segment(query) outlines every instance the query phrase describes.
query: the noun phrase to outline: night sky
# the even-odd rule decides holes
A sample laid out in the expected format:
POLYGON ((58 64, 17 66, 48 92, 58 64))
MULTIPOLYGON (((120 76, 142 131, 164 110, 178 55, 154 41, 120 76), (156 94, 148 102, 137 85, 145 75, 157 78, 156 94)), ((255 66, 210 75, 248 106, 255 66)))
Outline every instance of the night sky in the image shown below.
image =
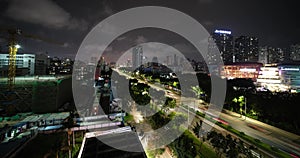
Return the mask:
MULTIPOLYGON (((54 40, 63 43, 62 45, 53 44, 26 38, 20 38, 20 44, 23 46, 20 52, 24 53, 31 52, 48 52, 50 56, 74 57, 82 41, 87 33, 97 24, 102 20, 111 15, 120 11, 139 6, 163 6, 179 10, 189 15, 198 21, 210 32, 219 28, 231 30, 234 36, 246 35, 258 37, 260 46, 268 45, 275 47, 288 48, 291 44, 300 43, 300 36, 299 9, 296 0, 265 1, 260 0, 183 0, 179 1, 173 0, 105 0, 107 1, 93 0, 86 1, 80 0, 0 0, 0 29, 13 28, 19 28, 25 33, 48 39, 54 40)), ((2 51, 5 51, 7 43, 5 39, 8 35, 4 32, 0 32, 0 44, 2 51)), ((148 39, 142 35, 138 36, 131 36, 128 33, 128 37, 123 37, 133 41, 142 38, 148 39)), ((180 40, 173 42, 173 44, 180 44, 180 40)))

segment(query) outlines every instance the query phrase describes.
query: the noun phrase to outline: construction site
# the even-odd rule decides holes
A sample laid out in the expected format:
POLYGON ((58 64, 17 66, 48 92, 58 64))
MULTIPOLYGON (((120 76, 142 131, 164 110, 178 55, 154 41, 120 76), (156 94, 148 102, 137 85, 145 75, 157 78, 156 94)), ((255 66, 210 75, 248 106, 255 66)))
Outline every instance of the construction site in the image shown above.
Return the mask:
POLYGON ((40 113, 55 112, 59 111, 60 108, 65 105, 69 105, 73 103, 72 87, 72 83, 71 76, 45 76, 41 77, 37 76, 32 76, 28 77, 15 77, 13 91, 8 90, 7 78, 0 78, 0 108, 2 114, 13 115, 17 113, 26 112, 40 113))

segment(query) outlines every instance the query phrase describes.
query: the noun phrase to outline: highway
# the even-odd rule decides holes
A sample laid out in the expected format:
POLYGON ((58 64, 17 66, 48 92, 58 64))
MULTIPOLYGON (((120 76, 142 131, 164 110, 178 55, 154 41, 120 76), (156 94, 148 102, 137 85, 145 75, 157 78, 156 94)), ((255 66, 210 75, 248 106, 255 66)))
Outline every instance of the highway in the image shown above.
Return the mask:
MULTIPOLYGON (((244 116, 240 117, 239 114, 233 113, 227 113, 221 112, 219 118, 223 120, 224 120, 229 123, 230 126, 239 131, 241 131, 248 135, 265 143, 275 147, 285 152, 294 157, 300 157, 300 145, 298 144, 300 139, 300 136, 280 129, 252 119, 246 117, 246 121, 244 116), (294 142, 298 141, 298 143, 294 142)), ((167 90, 161 86, 151 84, 147 84, 149 85, 153 88, 165 91, 167 95, 174 98, 182 100, 188 100, 192 98, 185 98, 171 92, 166 92, 167 90)), ((193 108, 201 112, 206 112, 201 109, 197 108, 202 105, 200 103, 199 105, 199 100, 194 98, 193 99, 197 101, 198 106, 190 105, 192 109, 193 108)), ((131 78, 131 77, 126 74, 115 69, 113 69, 121 75, 131 78)), ((139 80, 139 82, 145 82, 143 81, 139 80)))
POLYGON ((243 117, 240 117, 234 114, 229 115, 229 114, 224 113, 220 113, 220 118, 226 121, 235 129, 243 132, 248 135, 252 137, 260 140, 265 143, 275 147, 290 154, 298 155, 298 158, 300 155, 300 145, 296 143, 295 142, 295 141, 300 139, 300 136, 282 130, 252 119, 243 117))

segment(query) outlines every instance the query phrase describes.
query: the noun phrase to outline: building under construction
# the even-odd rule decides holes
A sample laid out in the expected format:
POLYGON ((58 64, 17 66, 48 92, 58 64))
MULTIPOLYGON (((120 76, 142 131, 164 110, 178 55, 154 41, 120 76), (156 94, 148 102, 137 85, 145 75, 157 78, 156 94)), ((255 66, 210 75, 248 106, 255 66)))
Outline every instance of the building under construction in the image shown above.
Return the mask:
POLYGON ((71 76, 66 76, 56 77, 52 76, 36 77, 31 77, 16 77, 13 91, 7 91, 7 78, 0 78, 0 106, 2 114, 12 114, 20 112, 32 112, 37 113, 52 112, 56 112, 62 106, 67 103, 73 103, 72 89, 72 85, 71 76), (13 96, 13 98, 9 98, 6 96, 13 96), (12 94, 7 94, 5 93, 14 93, 12 94))

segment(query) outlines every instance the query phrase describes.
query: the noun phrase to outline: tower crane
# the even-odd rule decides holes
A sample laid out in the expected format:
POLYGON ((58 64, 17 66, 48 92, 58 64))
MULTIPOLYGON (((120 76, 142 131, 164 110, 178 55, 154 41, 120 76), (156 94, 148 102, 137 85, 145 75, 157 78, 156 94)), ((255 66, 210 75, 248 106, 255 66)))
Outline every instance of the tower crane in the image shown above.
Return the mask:
POLYGON ((9 58, 8 77, 8 90, 13 90, 15 77, 16 73, 16 56, 17 52, 20 47, 20 46, 17 41, 19 40, 17 39, 21 37, 26 38, 30 38, 36 40, 43 41, 49 43, 61 45, 63 45, 63 43, 58 42, 51 40, 39 37, 35 35, 23 33, 20 29, 0 29, 0 32, 7 32, 8 34, 8 38, 9 58))
POLYGON ((17 36, 21 34, 21 30, 17 29, 16 30, 10 29, 11 30, 7 30, 9 34, 8 40, 9 54, 9 59, 8 76, 8 90, 11 91, 13 90, 14 82, 15 78, 16 66, 16 56, 18 48, 20 48, 20 47, 17 43, 17 36))
POLYGON ((14 104, 13 101, 15 98, 16 100, 15 96, 16 92, 14 90, 15 79, 16 73, 16 56, 17 52, 20 47, 20 46, 18 43, 18 38, 28 38, 54 44, 63 45, 63 43, 58 42, 51 40, 39 37, 35 35, 23 33, 20 29, 10 29, 12 28, 6 29, 0 28, 0 32, 4 32, 8 33, 8 37, 5 38, 8 40, 9 59, 8 66, 7 86, 7 91, 5 95, 4 95, 6 99, 8 102, 8 106, 12 107, 10 108, 16 108, 11 104, 14 104))

